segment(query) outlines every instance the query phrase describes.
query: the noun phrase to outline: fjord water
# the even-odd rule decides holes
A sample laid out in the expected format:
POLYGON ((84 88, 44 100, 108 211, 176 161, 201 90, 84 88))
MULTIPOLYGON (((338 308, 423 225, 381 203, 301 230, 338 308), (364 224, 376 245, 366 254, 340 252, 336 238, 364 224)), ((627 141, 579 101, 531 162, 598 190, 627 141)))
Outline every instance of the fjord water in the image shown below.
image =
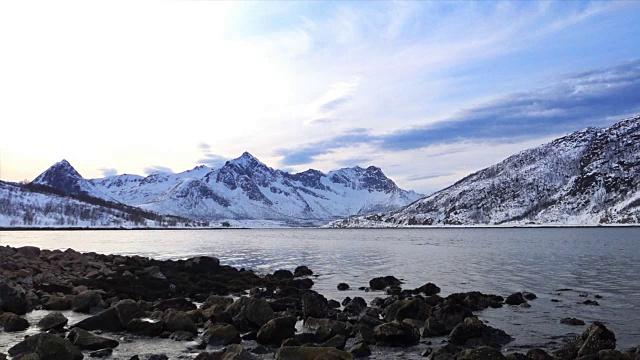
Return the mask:
POLYGON ((346 296, 362 296, 368 301, 382 293, 357 290, 375 276, 393 275, 406 281, 402 288, 414 288, 431 281, 441 287, 443 297, 450 293, 474 290, 506 296, 517 291, 533 291, 539 298, 530 302, 531 308, 506 306, 481 312, 480 316, 491 325, 502 329, 516 338, 507 348, 540 346, 546 348, 555 346, 563 334, 581 332, 584 328, 559 324, 559 320, 566 317, 576 317, 586 322, 601 321, 614 331, 618 339, 618 348, 622 349, 640 344, 640 258, 640 228, 422 228, 418 229, 230 229, 226 230, 28 231, 0 231, 0 245, 22 246, 33 245, 48 249, 73 248, 77 251, 146 256, 161 259, 178 259, 201 255, 218 256, 222 264, 242 267, 264 273, 280 269, 292 270, 299 265, 308 265, 316 274, 314 289, 331 298, 341 301, 346 296), (346 281, 352 288, 347 291, 337 291, 336 284, 346 281), (581 304, 587 299, 596 300, 595 295, 600 295, 599 306, 581 304), (571 291, 556 291, 563 288, 571 291))

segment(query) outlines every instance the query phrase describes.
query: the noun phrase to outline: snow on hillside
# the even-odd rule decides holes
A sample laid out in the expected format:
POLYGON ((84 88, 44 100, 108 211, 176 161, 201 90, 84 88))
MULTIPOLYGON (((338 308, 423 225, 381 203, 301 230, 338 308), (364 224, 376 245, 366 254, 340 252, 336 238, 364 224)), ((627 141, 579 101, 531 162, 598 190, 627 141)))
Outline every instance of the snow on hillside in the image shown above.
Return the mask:
POLYGON ((491 225, 564 224, 587 225, 640 223, 640 117, 633 117, 604 129, 589 128, 555 140, 547 144, 516 154, 497 164, 470 175, 451 186, 398 210, 381 215, 362 216, 333 222, 330 227, 358 227, 412 225, 471 225, 486 224, 491 225))

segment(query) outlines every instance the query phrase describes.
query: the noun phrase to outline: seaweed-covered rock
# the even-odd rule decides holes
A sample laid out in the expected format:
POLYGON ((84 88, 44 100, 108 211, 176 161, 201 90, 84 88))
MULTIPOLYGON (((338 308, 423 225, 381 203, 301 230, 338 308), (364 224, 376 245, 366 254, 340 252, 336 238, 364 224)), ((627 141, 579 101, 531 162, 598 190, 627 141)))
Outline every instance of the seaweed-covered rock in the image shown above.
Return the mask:
POLYGON ((61 329, 68 324, 68 320, 61 312, 52 312, 43 317, 37 324, 38 328, 43 331, 47 331, 53 329, 61 329))
POLYGON ((599 322, 595 322, 585 330, 581 336, 582 342, 577 354, 578 357, 599 353, 600 350, 609 349, 615 349, 616 345, 616 338, 614 333, 608 329, 607 329, 605 325, 599 322))
POLYGON ((9 349, 9 355, 15 357, 27 353, 33 353, 37 354, 40 360, 78 360, 83 359, 83 355, 78 348, 73 345, 69 340, 62 338, 58 336, 46 333, 41 333, 29 337, 9 349))

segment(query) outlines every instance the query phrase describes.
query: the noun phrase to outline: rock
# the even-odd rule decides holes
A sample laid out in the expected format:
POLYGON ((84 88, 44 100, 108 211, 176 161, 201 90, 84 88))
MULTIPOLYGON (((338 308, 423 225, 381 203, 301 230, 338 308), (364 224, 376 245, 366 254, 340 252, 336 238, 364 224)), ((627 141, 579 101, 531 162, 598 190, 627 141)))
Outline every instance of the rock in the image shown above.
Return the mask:
POLYGON ((38 354, 34 353, 25 353, 21 355, 14 358, 16 360, 40 360, 40 358, 38 354))
POLYGON ((414 299, 400 301, 394 304, 398 306, 392 319, 388 319, 386 315, 384 320, 389 321, 396 320, 401 321, 405 319, 413 319, 425 321, 428 318, 430 310, 430 306, 425 303, 418 298, 412 298, 414 299))
POLYGON ((3 353, 0 353, 0 360, 7 360, 7 355, 3 353))
POLYGON ((190 267, 192 271, 199 273, 205 273, 215 271, 220 265, 220 261, 218 258, 205 256, 201 256, 193 258, 189 261, 188 267, 190 267))
POLYGON ((359 315, 366 310, 367 306, 366 301, 361 297, 354 297, 345 307, 343 311, 347 313, 349 313, 353 315, 359 315))
POLYGON ((324 318, 328 316, 332 308, 329 307, 327 299, 322 295, 312 290, 310 290, 303 294, 301 299, 302 303, 304 318, 312 317, 317 318, 324 318))
POLYGON ((420 337, 418 330, 411 326, 400 322, 395 321, 376 326, 373 330, 373 337, 375 341, 387 344, 391 346, 410 346, 418 344, 420 337))
POLYGON ((347 352, 333 348, 323 347, 292 347, 286 346, 278 349, 275 355, 275 360, 322 360, 326 359, 345 360, 352 360, 354 356, 347 352))
POLYGON ((373 343, 373 327, 370 327, 364 324, 355 324, 351 333, 352 337, 353 335, 355 343, 364 342, 369 343, 373 343))
POLYGON ((335 309, 340 308, 341 304, 337 301, 332 299, 330 300, 328 300, 328 305, 330 308, 335 309))
POLYGON ((222 360, 252 360, 257 359, 251 353, 244 349, 241 345, 237 344, 231 344, 226 347, 222 360))
POLYGON ((389 286, 399 286, 403 283, 402 282, 393 276, 387 276, 383 277, 378 277, 370 280, 369 285, 370 285, 370 289, 375 290, 385 290, 383 289, 389 286))
POLYGON ((240 334, 234 326, 229 324, 230 325, 215 325, 209 328, 205 331, 203 335, 203 339, 207 344, 212 345, 226 345, 234 343, 238 345, 241 341, 240 334))
POLYGON ((286 316, 269 320, 266 324, 261 327, 257 334, 257 339, 258 343, 268 345, 280 345, 282 341, 293 336, 295 333, 296 318, 291 316, 286 316))
POLYGON ((441 336, 445 335, 449 333, 443 324, 435 317, 431 316, 425 322, 424 328, 423 330, 422 337, 430 337, 441 336))
POLYGON ((477 343, 484 345, 488 345, 495 343, 503 345, 513 340, 513 338, 501 330, 486 325, 476 317, 469 317, 464 320, 464 322, 455 327, 449 335, 449 340, 452 344, 459 345, 465 345, 468 341, 473 340, 477 343))
POLYGON ((324 347, 333 347, 341 350, 345 350, 344 349, 346 345, 347 339, 345 336, 338 334, 326 341, 322 344, 319 346, 324 347))
POLYGON ((72 310, 77 312, 88 313, 92 307, 96 307, 104 305, 100 291, 91 290, 87 290, 75 296, 72 301, 72 310))
POLYGON ((164 327, 167 331, 171 332, 180 331, 180 330, 189 332, 195 335, 198 333, 197 328, 195 324, 191 318, 184 312, 171 309, 164 315, 164 327))
POLYGON ((202 352, 197 355, 194 360, 222 360, 224 355, 224 354, 223 350, 222 352, 202 352))
POLYGON ((344 283, 340 283, 337 285, 337 289, 341 291, 344 291, 349 289, 351 287, 348 284, 344 283))
POLYGON ((537 295, 533 293, 529 292, 522 292, 524 299, 529 300, 529 301, 537 299, 537 295))
POLYGON ((269 349, 261 345, 259 345, 254 348, 252 348, 249 350, 251 353, 258 354, 266 354, 270 353, 269 349))
POLYGON ((596 301, 590 300, 586 300, 582 303, 586 305, 596 306, 599 306, 599 303, 596 301))
POLYGON ((61 312, 52 312, 48 314, 39 321, 37 325, 39 329, 43 331, 47 331, 53 329, 61 329, 68 324, 68 320, 61 312))
POLYGON ((129 322, 135 318, 141 318, 146 317, 145 311, 133 300, 129 299, 125 299, 120 301, 116 303, 114 307, 116 311, 121 324, 125 328, 129 322))
POLYGON ((615 349, 616 345, 616 338, 614 333, 608 329, 607 329, 605 325, 599 322, 595 322, 585 330, 581 336, 582 342, 577 354, 578 357, 599 353, 600 350, 611 349, 615 349))
POLYGON ((526 355, 519 353, 511 353, 506 356, 506 359, 509 360, 526 360, 528 359, 526 355))
POLYGON ((90 331, 97 330, 109 331, 113 332, 122 330, 124 328, 120 322, 117 312, 115 308, 110 308, 92 316, 87 318, 72 326, 77 327, 86 330, 90 331))
POLYGON ((525 303, 526 303, 526 301, 521 292, 519 292, 509 295, 505 301, 506 304, 511 305, 519 305, 525 303))
POLYGON ((313 275, 313 271, 312 271, 306 266, 298 266, 294 271, 294 276, 296 277, 309 276, 313 275))
POLYGON ((366 342, 360 342, 362 343, 358 343, 349 349, 349 353, 350 353, 356 358, 366 357, 371 355, 372 353, 368 346, 366 342))
POLYGON ((33 246, 25 246, 17 248, 16 247, 16 252, 28 258, 36 258, 40 256, 41 252, 42 251, 38 248, 33 246))
POLYGON ((28 306, 26 295, 23 290, 11 286, 3 282, 0 282, 0 311, 10 312, 14 313, 18 315, 22 315, 26 314, 28 306))
POLYGON ((94 335, 88 331, 78 328, 73 328, 69 333, 67 337, 71 342, 73 344, 82 350, 98 350, 108 348, 114 348, 118 346, 119 342, 115 340, 99 336, 94 335))
POLYGON ((180 331, 173 332, 169 337, 171 339, 175 341, 190 341, 192 340, 196 337, 193 333, 182 330, 178 330, 180 331))
POLYGON ((435 349, 428 355, 429 359, 434 360, 453 360, 455 355, 456 354, 460 353, 463 349, 455 345, 451 344, 447 344, 435 349))
POLYGON ((572 325, 574 326, 585 325, 585 322, 582 320, 575 318, 564 318, 560 320, 560 322, 561 324, 572 325))
POLYGON ((213 306, 220 306, 225 308, 229 305, 233 303, 233 299, 229 297, 227 297, 216 295, 210 295, 206 300, 201 307, 201 309, 205 310, 213 306))
POLYGON ((159 336, 163 332, 164 326, 164 321, 160 321, 152 322, 146 321, 139 319, 132 319, 127 325, 126 330, 132 333, 148 336, 159 336))
POLYGON ((195 305, 190 301, 186 299, 182 298, 174 298, 162 300, 158 302, 153 306, 160 311, 165 311, 168 309, 173 309, 178 311, 182 311, 184 312, 197 309, 196 305, 195 305))
POLYGON ((94 358, 103 358, 111 356, 111 355, 113 352, 113 350, 109 348, 105 349, 103 349, 91 352, 90 354, 89 352, 89 357, 94 358))
POLYGON ((287 270, 276 270, 273 274, 273 275, 275 278, 284 279, 292 279, 294 278, 294 274, 291 271, 287 270))
MULTIPOLYGON (((323 342, 337 335, 349 336, 352 330, 352 326, 348 323, 330 319, 320 319, 309 317, 304 321, 303 329, 305 333, 313 335, 313 342, 323 342)), ((303 341, 304 343, 308 341, 303 341)))
POLYGON ((494 348, 485 346, 479 348, 465 351, 460 355, 455 358, 458 360, 499 360, 506 359, 504 355, 498 350, 494 348))
POLYGON ((9 349, 9 356, 16 357, 25 353, 33 353, 37 354, 40 360, 78 360, 83 359, 83 356, 79 349, 66 339, 62 338, 58 336, 46 333, 40 333, 27 338, 9 349))
POLYGON ((289 338, 283 341, 280 346, 301 346, 301 344, 296 338, 292 337, 293 338, 289 338))
POLYGON ((5 312, 0 315, 0 326, 2 326, 6 332, 13 332, 22 331, 26 329, 30 326, 29 322, 25 319, 11 312, 5 312))
POLYGON ((413 290, 413 292, 417 294, 420 293, 424 294, 426 296, 430 296, 438 294, 441 290, 439 287, 432 283, 428 283, 426 284, 413 290))
POLYGON ((232 316, 234 324, 242 331, 249 331, 254 329, 258 329, 274 317, 274 313, 269 303, 262 299, 243 296, 228 307, 227 307, 226 312, 232 316))
POLYGON ((432 314, 445 328, 449 332, 453 330, 457 325, 461 323, 467 318, 473 316, 473 313, 467 308, 463 306, 456 304, 448 304, 446 305, 440 305, 432 310, 432 314))
POLYGON ((351 298, 347 296, 348 297, 345 297, 341 303, 342 306, 346 306, 352 299, 351 298))
POLYGON ((72 306, 72 302, 73 296, 69 297, 70 296, 65 296, 61 297, 57 296, 49 296, 46 303, 42 307, 46 310, 53 310, 58 311, 71 310, 72 306))
POLYGON ((598 355, 598 360, 626 360, 625 355, 622 353, 616 350, 608 349, 603 349, 605 350, 600 350, 597 355, 598 355))
POLYGON ((538 348, 534 348, 536 349, 531 349, 527 352, 526 357, 527 359, 532 360, 554 360, 554 358, 543 350, 538 348))
POLYGON ((158 266, 151 266, 136 272, 138 274, 147 276, 154 279, 165 280, 167 279, 165 275, 163 274, 158 266))

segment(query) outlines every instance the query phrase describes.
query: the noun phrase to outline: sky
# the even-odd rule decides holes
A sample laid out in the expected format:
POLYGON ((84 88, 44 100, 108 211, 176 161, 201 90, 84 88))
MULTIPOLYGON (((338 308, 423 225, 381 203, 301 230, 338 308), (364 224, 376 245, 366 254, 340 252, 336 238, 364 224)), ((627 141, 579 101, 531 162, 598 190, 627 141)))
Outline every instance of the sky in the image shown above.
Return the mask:
POLYGON ((252 2, 133 0, 85 1, 0 1, 0 179, 10 181, 31 180, 55 162, 66 159, 87 179, 125 173, 144 174, 160 171, 183 171, 201 164, 217 167, 247 151, 271 167, 296 172, 312 168, 324 171, 353 166, 377 165, 403 188, 428 194, 515 153, 589 126, 605 127, 640 111, 640 2, 437 1, 321 2, 286 1, 252 2))

